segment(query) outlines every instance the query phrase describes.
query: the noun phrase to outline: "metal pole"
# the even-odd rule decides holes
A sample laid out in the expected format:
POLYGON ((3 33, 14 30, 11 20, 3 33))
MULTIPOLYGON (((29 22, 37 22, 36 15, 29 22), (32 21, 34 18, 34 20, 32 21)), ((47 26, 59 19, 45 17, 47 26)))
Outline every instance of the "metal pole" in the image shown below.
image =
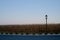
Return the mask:
POLYGON ((46 19, 46 34, 47 32, 47 17, 49 16, 45 15, 46 19))

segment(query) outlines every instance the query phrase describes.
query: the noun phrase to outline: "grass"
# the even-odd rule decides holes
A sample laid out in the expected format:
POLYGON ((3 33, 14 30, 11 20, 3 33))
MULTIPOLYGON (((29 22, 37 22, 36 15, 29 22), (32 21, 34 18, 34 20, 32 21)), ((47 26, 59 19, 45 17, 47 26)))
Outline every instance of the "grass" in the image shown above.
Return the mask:
POLYGON ((13 33, 11 32, 20 33, 28 33, 26 34, 31 33, 47 33, 45 32, 50 33, 60 33, 60 24, 48 24, 47 27, 47 32, 46 29, 46 25, 44 24, 42 25, 38 24, 32 25, 34 24, 30 25, 0 25, 0 32, 6 32, 13 33))

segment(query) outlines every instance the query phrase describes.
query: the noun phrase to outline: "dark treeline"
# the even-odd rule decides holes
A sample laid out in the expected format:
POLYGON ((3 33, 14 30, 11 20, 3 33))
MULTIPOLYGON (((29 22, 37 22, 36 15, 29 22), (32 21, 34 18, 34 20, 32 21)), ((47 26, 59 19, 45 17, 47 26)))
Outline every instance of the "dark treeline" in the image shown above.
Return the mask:
POLYGON ((36 24, 34 25, 0 25, 0 32, 6 32, 13 33, 11 32, 22 33, 47 33, 45 32, 50 33, 60 33, 60 24, 48 24, 47 27, 47 32, 46 29, 46 25, 44 24, 42 25, 36 24))

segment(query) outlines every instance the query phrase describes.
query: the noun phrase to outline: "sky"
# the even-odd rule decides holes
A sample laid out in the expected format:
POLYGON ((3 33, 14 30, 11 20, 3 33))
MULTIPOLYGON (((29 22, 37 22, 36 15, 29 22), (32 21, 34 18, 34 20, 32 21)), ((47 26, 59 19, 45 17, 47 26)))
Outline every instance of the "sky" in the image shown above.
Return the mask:
POLYGON ((49 24, 54 23, 60 23, 60 0, 0 0, 0 25, 4 25, 15 24, 45 24, 46 23, 45 20, 46 22, 45 17, 46 13, 48 16, 48 20, 47 18, 48 24, 51 23, 49 24))

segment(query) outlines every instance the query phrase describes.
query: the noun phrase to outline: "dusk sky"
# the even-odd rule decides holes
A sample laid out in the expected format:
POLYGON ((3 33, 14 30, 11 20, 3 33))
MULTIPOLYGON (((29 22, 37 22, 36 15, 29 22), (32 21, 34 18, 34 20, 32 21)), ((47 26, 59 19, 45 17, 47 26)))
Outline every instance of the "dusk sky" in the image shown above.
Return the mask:
POLYGON ((48 23, 60 23, 60 0, 0 0, 0 25, 14 24, 45 24, 45 16, 47 13, 48 17, 48 23))

